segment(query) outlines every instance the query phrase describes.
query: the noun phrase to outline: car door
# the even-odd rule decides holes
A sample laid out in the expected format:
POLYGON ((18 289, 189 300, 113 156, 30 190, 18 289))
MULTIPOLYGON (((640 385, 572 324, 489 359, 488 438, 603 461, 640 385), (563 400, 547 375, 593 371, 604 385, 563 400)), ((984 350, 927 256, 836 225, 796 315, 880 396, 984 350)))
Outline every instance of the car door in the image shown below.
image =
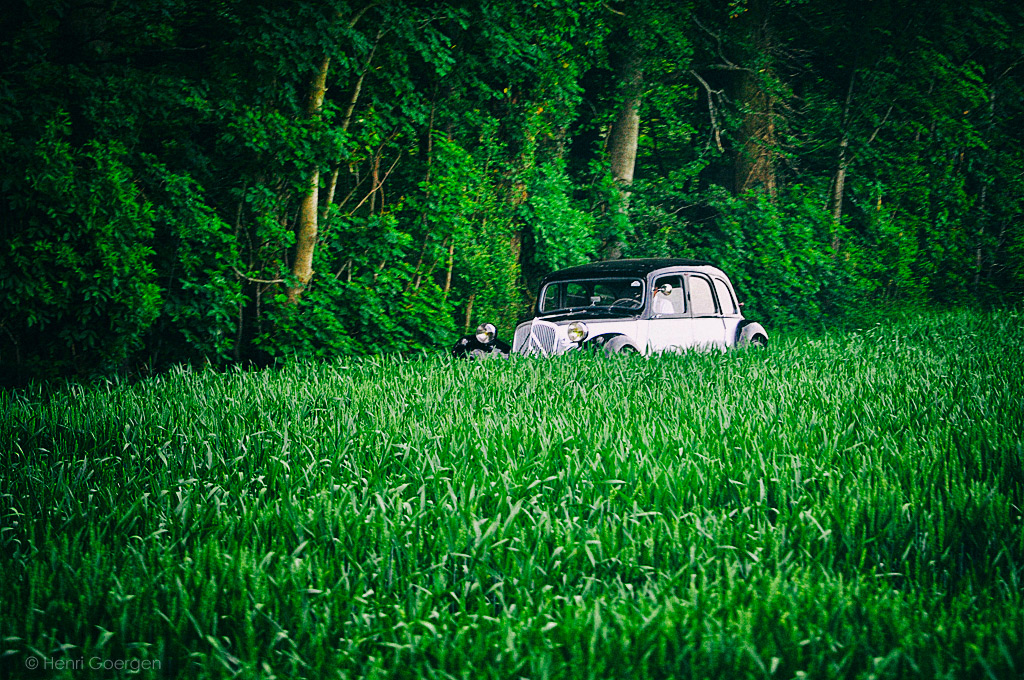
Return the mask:
POLYGON ((686 276, 687 288, 691 321, 690 330, 692 338, 692 345, 702 347, 726 347, 725 326, 720 307, 718 306, 711 280, 702 274, 693 273, 686 276))
POLYGON ((734 294, 731 285, 716 275, 713 279, 719 307, 722 313, 726 345, 730 346, 735 345, 739 323, 743 320, 734 294))
POLYGON ((651 314, 648 323, 648 338, 647 347, 649 352, 681 351, 693 345, 693 338, 691 329, 692 321, 687 311, 684 283, 682 274, 656 277, 652 291, 650 305, 651 314), (672 287, 668 296, 659 291, 666 284, 672 287))

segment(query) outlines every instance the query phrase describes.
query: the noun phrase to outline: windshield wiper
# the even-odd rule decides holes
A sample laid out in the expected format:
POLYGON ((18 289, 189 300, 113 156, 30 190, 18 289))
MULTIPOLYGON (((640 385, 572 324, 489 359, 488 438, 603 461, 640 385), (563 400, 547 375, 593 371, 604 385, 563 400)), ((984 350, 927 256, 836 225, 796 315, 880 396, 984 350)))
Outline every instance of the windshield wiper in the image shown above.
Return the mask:
POLYGON ((601 308, 606 313, 622 314, 630 316, 640 314, 642 310, 642 307, 628 307, 624 305, 612 305, 612 306, 601 308))
POLYGON ((584 306, 561 309, 543 313, 540 317, 561 316, 566 316, 574 314, 599 315, 605 315, 609 314, 618 315, 622 314, 629 315, 639 314, 642 310, 641 308, 628 308, 622 305, 612 306, 584 306))
POLYGON ((590 306, 581 306, 577 307, 573 307, 542 312, 539 316, 544 317, 577 313, 592 309, 590 306))

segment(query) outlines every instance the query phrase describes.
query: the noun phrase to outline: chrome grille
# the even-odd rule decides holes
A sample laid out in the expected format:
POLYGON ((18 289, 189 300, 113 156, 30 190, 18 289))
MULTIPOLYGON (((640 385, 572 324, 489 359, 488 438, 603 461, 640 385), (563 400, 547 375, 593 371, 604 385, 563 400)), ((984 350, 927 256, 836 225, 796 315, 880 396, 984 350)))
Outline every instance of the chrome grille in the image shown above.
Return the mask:
POLYGON ((543 355, 550 355, 553 351, 555 345, 556 337, 555 327, 551 325, 534 323, 532 330, 532 339, 531 348, 537 348, 543 355))
POLYGON ((551 355, 556 345, 557 333, 555 325, 542 321, 534 321, 520 326, 516 331, 513 343, 513 352, 523 354, 534 354, 551 355))
POLYGON ((528 323, 516 328, 513 344, 513 352, 518 353, 522 352, 524 345, 528 342, 532 324, 528 323))

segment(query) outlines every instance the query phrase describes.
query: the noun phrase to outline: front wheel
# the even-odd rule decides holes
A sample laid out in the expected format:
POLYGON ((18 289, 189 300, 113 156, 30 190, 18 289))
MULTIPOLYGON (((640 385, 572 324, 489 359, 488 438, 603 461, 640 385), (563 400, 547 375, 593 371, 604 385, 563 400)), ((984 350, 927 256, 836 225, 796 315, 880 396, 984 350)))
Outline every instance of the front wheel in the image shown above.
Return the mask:
POLYGON ((767 338, 761 335, 757 335, 752 337, 747 344, 747 347, 754 348, 761 348, 759 349, 767 348, 768 344, 767 338))

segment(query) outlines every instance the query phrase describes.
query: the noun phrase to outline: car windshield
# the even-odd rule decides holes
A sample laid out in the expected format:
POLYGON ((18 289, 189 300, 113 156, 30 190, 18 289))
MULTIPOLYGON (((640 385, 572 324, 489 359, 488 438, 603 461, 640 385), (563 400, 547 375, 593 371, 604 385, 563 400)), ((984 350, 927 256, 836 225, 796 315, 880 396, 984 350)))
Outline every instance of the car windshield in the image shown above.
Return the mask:
POLYGON ((637 310, 642 307, 644 295, 644 282, 637 278, 601 278, 551 282, 541 291, 539 308, 541 313, 546 314, 569 310, 585 308, 625 310, 637 310))

